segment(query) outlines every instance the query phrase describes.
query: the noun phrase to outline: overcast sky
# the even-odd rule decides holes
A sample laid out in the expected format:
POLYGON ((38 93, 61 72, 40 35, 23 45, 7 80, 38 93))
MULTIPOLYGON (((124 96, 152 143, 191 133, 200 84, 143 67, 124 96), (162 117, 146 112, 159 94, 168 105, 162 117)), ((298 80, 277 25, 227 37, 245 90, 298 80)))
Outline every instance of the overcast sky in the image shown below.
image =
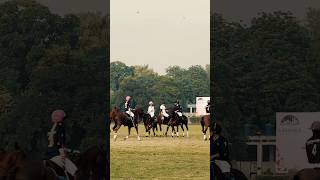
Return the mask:
MULTIPOLYGON (((89 12, 98 12, 104 14, 106 14, 109 10, 109 5, 110 0, 35 0, 46 6, 51 10, 51 12, 63 15, 66 14, 70 13, 89 12)), ((10 1, 8 0, 0 0, 0 3, 6 1, 10 1)))
POLYGON ((168 66, 174 65, 178 65, 185 68, 194 65, 204 65, 210 63, 210 0, 111 0, 110 12, 111 16, 111 23, 110 28, 111 34, 111 47, 110 51, 111 57, 111 61, 121 61, 129 65, 148 65, 157 72, 163 74, 168 66))
POLYGON ((280 10, 283 11, 290 11, 302 21, 305 17, 307 8, 311 7, 318 8, 320 7, 320 0, 212 0, 211 6, 213 11, 212 12, 220 13, 227 19, 235 21, 243 20, 246 22, 250 21, 251 18, 257 16, 257 12, 271 12, 280 10))

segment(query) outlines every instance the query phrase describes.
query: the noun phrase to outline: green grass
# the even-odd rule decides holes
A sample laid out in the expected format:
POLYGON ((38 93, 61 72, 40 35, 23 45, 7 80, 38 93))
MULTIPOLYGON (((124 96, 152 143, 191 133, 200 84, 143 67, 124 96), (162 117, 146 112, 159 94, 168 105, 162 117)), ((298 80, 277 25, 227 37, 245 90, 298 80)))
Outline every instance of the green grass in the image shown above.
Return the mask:
MULTIPOLYGON (((202 180, 202 179, 206 180, 210 179, 209 150, 209 141, 204 141, 200 125, 196 124, 189 127, 189 137, 172 138, 171 136, 165 137, 145 137, 143 125, 139 125, 139 130, 142 140, 138 141, 134 128, 128 140, 124 140, 124 138, 127 134, 127 127, 121 127, 118 133, 118 138, 116 142, 113 141, 113 136, 112 132, 110 137, 111 157, 111 179, 114 180, 157 179, 176 179, 183 180, 187 179, 202 180)), ((171 134, 171 129, 168 134, 171 134)), ((180 130, 180 137, 182 134, 180 130)))

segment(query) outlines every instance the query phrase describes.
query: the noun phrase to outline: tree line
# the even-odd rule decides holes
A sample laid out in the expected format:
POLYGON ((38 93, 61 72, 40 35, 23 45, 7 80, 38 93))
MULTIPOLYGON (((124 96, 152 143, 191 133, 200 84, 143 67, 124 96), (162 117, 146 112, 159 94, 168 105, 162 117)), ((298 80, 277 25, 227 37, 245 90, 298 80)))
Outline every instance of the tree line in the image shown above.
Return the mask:
POLYGON ((279 11, 270 13, 260 13, 247 24, 240 22, 234 22, 224 19, 222 15, 218 14, 213 14, 211 18, 211 39, 212 75, 211 89, 214 97, 214 109, 217 121, 222 122, 224 129, 224 133, 230 138, 231 142, 237 144, 245 141, 244 132, 243 134, 245 124, 250 124, 252 128, 251 134, 264 131, 264 125, 268 123, 275 124, 276 116, 276 112, 308 112, 319 111, 320 107, 320 55, 319 51, 320 43, 320 10, 314 9, 308 9, 305 20, 300 20, 290 12, 283 12, 279 11))
POLYGON ((203 67, 199 65, 195 65, 188 68, 182 68, 178 66, 171 66, 166 69, 166 73, 163 75, 159 75, 147 66, 128 66, 124 63, 120 61, 110 62, 110 80, 111 108, 122 106, 125 96, 129 95, 133 97, 137 104, 137 105, 146 109, 149 101, 153 101, 158 111, 161 104, 164 104, 170 108, 177 99, 183 107, 183 110, 187 110, 187 104, 194 103, 197 96, 210 96, 210 66, 203 67))
POLYGON ((63 109, 67 115, 66 121, 67 141, 68 147, 82 150, 97 143, 98 139, 106 139, 106 114, 108 94, 108 63, 109 56, 108 52, 109 46, 109 16, 97 13, 89 13, 69 14, 62 16, 52 13, 48 8, 32 0, 15 0, 0 3, 0 148, 10 148, 14 142, 18 142, 31 156, 40 157, 45 153, 47 145, 47 133, 51 126, 51 112, 56 109, 63 109))

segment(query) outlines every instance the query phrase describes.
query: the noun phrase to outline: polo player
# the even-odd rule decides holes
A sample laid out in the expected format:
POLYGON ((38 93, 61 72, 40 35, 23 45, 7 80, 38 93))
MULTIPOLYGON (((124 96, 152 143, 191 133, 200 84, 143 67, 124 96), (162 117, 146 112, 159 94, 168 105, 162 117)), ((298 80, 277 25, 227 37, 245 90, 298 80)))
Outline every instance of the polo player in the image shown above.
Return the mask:
POLYGON ((135 103, 131 96, 126 96, 123 109, 124 109, 124 111, 128 114, 132 121, 134 120, 134 113, 131 111, 135 109, 135 103))
POLYGON ((48 133, 48 142, 47 157, 52 161, 62 168, 67 172, 73 176, 74 176, 77 170, 77 168, 73 163, 72 161, 67 158, 66 157, 65 145, 66 139, 66 135, 65 131, 64 122, 66 115, 64 111, 62 110, 56 110, 51 114, 51 119, 53 123, 53 125, 51 129, 48 133))
POLYGON ((170 115, 166 112, 166 108, 164 104, 163 103, 160 107, 160 114, 162 115, 162 119, 163 121, 164 117, 168 118, 169 116, 170 115))

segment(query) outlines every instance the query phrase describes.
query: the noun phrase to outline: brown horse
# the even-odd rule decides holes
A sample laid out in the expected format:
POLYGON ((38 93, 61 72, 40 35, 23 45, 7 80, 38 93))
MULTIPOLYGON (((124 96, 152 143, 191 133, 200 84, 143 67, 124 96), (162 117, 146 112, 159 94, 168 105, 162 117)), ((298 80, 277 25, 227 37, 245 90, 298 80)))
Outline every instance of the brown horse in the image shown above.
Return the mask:
POLYGON ((16 170, 21 166, 26 157, 25 153, 20 150, 17 149, 13 151, 7 151, 1 150, 0 155, 0 180, 12 180, 14 179, 16 170))
POLYGON ((307 169, 303 169, 299 171, 294 175, 293 180, 319 180, 320 178, 320 168, 305 168, 307 169))
POLYGON ((206 142, 207 138, 206 133, 208 129, 210 126, 210 115, 204 115, 203 117, 202 115, 200 122, 202 128, 203 136, 204 134, 203 138, 206 142))
POLYGON ((125 140, 129 137, 131 130, 131 129, 133 126, 136 130, 137 135, 139 142, 141 139, 138 132, 138 125, 139 121, 143 116, 143 110, 140 108, 135 109, 137 110, 133 110, 134 115, 134 119, 133 120, 129 117, 127 113, 123 112, 122 112, 116 107, 114 107, 110 113, 109 116, 110 120, 113 120, 114 122, 114 127, 112 128, 114 133, 114 137, 113 138, 115 142, 117 138, 117 133, 121 126, 123 125, 128 127, 128 134, 125 138, 125 140))
MULTIPOLYGON (((68 173, 68 180, 95 180, 108 179, 109 175, 108 167, 109 163, 106 156, 106 152, 103 145, 98 145, 90 148, 85 152, 80 154, 74 159, 72 159, 78 169, 74 177, 68 173)), ((57 165, 53 162, 49 160, 43 160, 45 161, 37 160, 24 160, 21 164, 17 169, 15 175, 15 179, 11 180, 32 180, 36 179, 47 180, 56 180, 60 177, 65 177, 66 175, 65 171, 61 167, 57 165)))

